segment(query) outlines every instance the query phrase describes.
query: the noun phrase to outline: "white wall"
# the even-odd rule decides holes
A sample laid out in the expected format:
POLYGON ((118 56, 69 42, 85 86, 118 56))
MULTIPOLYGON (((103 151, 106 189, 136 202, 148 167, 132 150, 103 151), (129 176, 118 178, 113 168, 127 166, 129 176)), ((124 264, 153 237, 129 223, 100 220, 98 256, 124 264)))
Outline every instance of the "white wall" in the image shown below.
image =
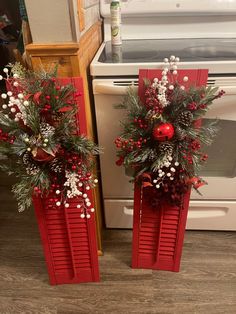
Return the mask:
MULTIPOLYGON (((45 43, 74 42, 79 41, 80 35, 77 11, 77 0, 25 0, 33 41, 35 43, 45 43)), ((99 5, 99 0, 84 0, 83 5, 85 24, 85 28, 82 33, 86 32, 93 24, 100 20, 99 5)))
POLYGON ((85 30, 83 30, 83 33, 87 31, 91 26, 99 20, 100 20, 99 5, 99 0, 84 0, 84 7, 85 25, 85 30))
POLYGON ((78 28, 77 7, 76 9, 77 1, 75 0, 25 0, 32 35, 34 43, 63 42, 68 42, 77 41, 79 36, 78 28))

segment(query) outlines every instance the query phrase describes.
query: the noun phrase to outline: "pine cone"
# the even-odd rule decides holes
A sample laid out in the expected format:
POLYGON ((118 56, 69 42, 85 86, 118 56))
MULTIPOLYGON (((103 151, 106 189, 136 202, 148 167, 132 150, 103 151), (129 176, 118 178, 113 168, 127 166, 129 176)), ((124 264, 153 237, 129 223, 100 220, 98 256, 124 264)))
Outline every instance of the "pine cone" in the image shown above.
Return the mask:
POLYGON ((40 134, 45 138, 47 138, 51 136, 55 133, 55 128, 49 124, 44 122, 40 124, 40 134))
POLYGON ((174 145, 171 143, 167 142, 164 142, 160 143, 158 148, 160 153, 164 154, 168 156, 171 156, 173 152, 174 148, 174 145))
POLYGON ((63 163, 62 161, 57 159, 56 157, 55 159, 50 162, 50 168, 53 172, 57 173, 61 173, 63 170, 63 163))
POLYGON ((26 170, 27 174, 31 175, 35 175, 40 171, 40 167, 36 164, 32 158, 30 153, 26 152, 23 156, 22 160, 24 165, 26 166, 26 170))
POLYGON ((148 158, 150 160, 154 160, 155 159, 157 155, 155 150, 152 150, 149 155, 148 158))
POLYGON ((175 128, 175 136, 176 136, 178 140, 182 140, 186 137, 186 133, 185 130, 178 126, 176 127, 175 128))
POLYGON ((190 126, 191 122, 192 124, 193 118, 193 114, 189 111, 185 111, 181 112, 177 118, 177 123, 178 123, 186 127, 190 126))

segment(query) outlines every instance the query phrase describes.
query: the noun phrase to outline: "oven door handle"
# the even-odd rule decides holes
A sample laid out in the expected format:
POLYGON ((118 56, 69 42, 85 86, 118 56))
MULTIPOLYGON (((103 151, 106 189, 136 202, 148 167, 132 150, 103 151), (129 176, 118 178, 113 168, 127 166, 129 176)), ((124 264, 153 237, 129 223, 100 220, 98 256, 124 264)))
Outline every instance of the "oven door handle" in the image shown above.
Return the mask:
POLYGON ((138 90, 138 87, 131 84, 130 85, 118 86, 117 86, 112 83, 106 83, 108 84, 102 83, 98 83, 94 85, 94 93, 97 94, 115 95, 125 95, 127 94, 127 90, 130 86, 131 87, 136 91, 138 90))
POLYGON ((225 91, 225 95, 236 95, 236 86, 221 86, 220 85, 219 90, 223 90, 225 91))
MULTIPOLYGON (((120 96, 127 94, 127 90, 130 86, 131 87, 137 92, 138 88, 138 86, 132 85, 132 81, 130 85, 124 85, 122 86, 118 85, 114 85, 112 81, 111 83, 98 83, 94 85, 94 93, 97 94, 116 95, 122 95, 120 96)), ((219 87, 220 91, 222 89, 225 91, 226 95, 236 95, 236 86, 223 86, 219 87)))

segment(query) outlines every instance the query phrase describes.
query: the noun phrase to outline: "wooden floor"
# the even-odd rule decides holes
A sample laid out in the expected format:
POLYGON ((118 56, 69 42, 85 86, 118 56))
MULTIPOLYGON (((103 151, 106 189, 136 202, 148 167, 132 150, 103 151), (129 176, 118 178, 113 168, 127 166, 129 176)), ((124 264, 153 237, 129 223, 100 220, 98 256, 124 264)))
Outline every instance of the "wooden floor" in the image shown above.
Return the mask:
POLYGON ((236 233, 230 232, 206 232, 194 231, 186 233, 182 262, 181 273, 145 270, 134 270, 130 268, 131 244, 131 231, 118 230, 106 230, 104 237, 104 256, 100 258, 101 283, 89 284, 53 286, 49 285, 38 232, 33 210, 19 214, 10 192, 9 182, 1 177, 0 189, 0 314, 35 313, 51 314, 122 313, 148 313, 171 313, 236 314, 236 233))

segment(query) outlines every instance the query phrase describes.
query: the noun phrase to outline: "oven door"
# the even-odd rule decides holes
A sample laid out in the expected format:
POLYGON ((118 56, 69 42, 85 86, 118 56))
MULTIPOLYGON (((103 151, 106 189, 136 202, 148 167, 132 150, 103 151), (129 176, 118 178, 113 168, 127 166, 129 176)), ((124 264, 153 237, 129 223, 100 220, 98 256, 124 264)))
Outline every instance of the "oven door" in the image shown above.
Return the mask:
MULTIPOLYGON (((236 134, 236 78, 232 77, 210 77, 208 84, 218 86, 226 91, 225 96, 215 102, 206 118, 211 119, 220 118, 219 124, 220 130, 219 134, 213 145, 206 148, 209 156, 209 161, 206 167, 203 169, 201 174, 209 184, 201 188, 202 197, 193 191, 192 194, 188 222, 188 227, 192 229, 235 230, 236 230, 236 152, 236 148, 234 134, 236 134)), ((105 208, 106 227, 130 228, 132 224, 132 209, 133 187, 125 173, 123 167, 119 167, 115 165, 116 155, 116 149, 114 144, 114 140, 120 133, 120 123, 125 117, 125 110, 121 109, 115 109, 114 105, 120 103, 129 85, 133 85, 137 89, 137 78, 130 78, 126 79, 95 79, 93 82, 98 137, 99 143, 104 149, 104 153, 100 157, 103 193, 105 208)))

